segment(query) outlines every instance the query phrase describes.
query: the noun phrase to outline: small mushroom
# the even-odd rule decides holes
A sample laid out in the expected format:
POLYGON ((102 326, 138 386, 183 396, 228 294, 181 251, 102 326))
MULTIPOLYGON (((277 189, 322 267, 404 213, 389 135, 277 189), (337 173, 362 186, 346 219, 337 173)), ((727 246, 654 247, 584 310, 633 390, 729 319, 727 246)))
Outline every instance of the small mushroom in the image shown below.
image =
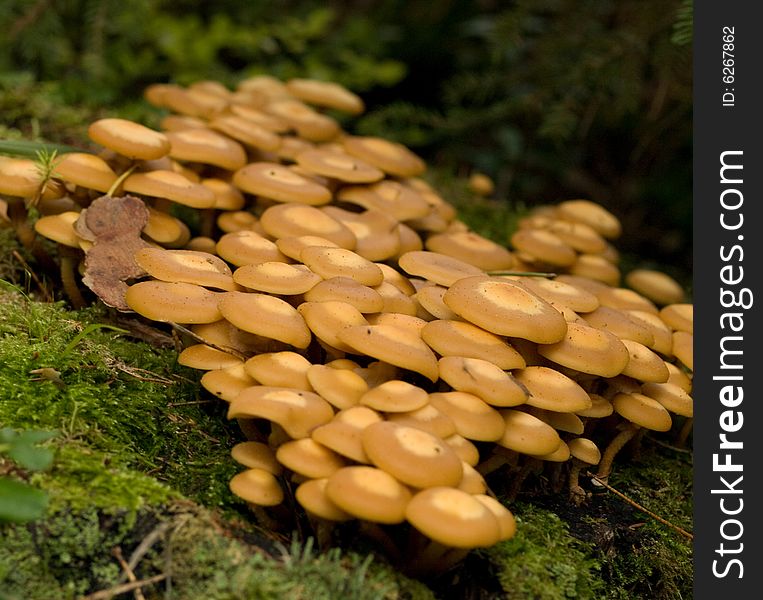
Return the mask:
POLYGON ((579 484, 579 475, 582 468, 586 466, 594 466, 600 463, 601 458, 601 454, 598 448, 594 442, 586 438, 579 437, 571 440, 567 443, 572 457, 569 476, 569 492, 570 498, 577 506, 585 501, 589 495, 579 484))

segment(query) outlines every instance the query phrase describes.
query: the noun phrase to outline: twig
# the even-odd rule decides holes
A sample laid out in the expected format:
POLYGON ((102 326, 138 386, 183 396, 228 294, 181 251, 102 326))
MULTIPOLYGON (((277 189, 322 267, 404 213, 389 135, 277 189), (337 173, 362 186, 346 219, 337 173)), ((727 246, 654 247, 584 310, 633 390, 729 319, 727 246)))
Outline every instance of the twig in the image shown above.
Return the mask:
POLYGON ((142 558, 148 551, 165 533, 169 529, 174 525, 171 521, 167 521, 160 524, 145 537, 131 555, 127 563, 130 569, 133 571, 142 558))
POLYGON ((245 361, 248 357, 237 349, 232 347, 216 344, 206 340, 191 330, 179 324, 172 322, 171 325, 173 329, 190 337, 197 342, 208 346, 219 351, 235 356, 235 357, 245 361))
POLYGON ((653 437, 649 436, 648 437, 649 440, 663 447, 676 452, 687 454, 692 454, 692 450, 675 446, 653 437))
POLYGON ((40 290, 46 302, 53 302, 53 296, 31 268, 27 262, 17 250, 13 250, 12 255, 21 265, 30 276, 40 290))
MULTIPOLYGON (((125 561, 120 547, 118 545, 112 549, 112 555, 116 558, 127 577, 130 582, 136 582, 137 579, 133 571, 125 561)), ((145 597, 139 587, 133 591, 134 593, 135 600, 145 600, 145 597)))
POLYGON ((610 485, 595 475, 587 471, 586 475, 591 477, 594 482, 610 491, 640 511, 646 514, 661 523, 668 526, 677 531, 677 532, 690 540, 693 540, 693 534, 670 522, 642 506, 614 488, 610 485))
POLYGON ((164 574, 160 574, 155 576, 142 580, 119 585, 108 589, 99 591, 80 598, 80 600, 108 600, 114 596, 135 590, 164 580, 167 576, 164 574))

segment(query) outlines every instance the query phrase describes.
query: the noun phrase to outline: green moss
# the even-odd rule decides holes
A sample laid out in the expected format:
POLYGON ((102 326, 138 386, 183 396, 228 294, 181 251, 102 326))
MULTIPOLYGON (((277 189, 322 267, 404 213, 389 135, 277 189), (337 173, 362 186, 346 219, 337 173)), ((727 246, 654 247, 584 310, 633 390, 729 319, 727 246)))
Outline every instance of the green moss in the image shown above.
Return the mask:
MULTIPOLYGON (((604 567, 604 576, 612 583, 610 598, 625 600, 640 598, 647 600, 669 600, 691 597, 693 571, 692 542, 671 528, 639 512, 635 515, 640 525, 638 543, 626 546, 624 550, 612 554, 611 559, 604 567)), ((652 446, 641 459, 614 470, 610 483, 618 489, 625 491, 630 498, 675 525, 689 531, 692 527, 692 483, 691 454, 673 452, 668 449, 652 446)))
POLYGON ((490 548, 484 552, 496 569, 498 578, 507 599, 555 600, 563 598, 593 599, 603 597, 604 585, 599 576, 600 562, 592 557, 595 553, 592 547, 571 537, 564 523, 555 513, 520 502, 514 509, 517 520, 517 533, 515 537, 490 548))
MULTIPOLYGON (((151 473, 153 477, 182 493, 209 506, 221 506, 231 501, 226 484, 237 469, 228 454, 240 435, 237 429, 226 421, 224 403, 213 400, 199 400, 198 373, 178 366, 174 350, 153 348, 101 325, 109 316, 101 308, 69 313, 61 304, 44 304, 31 301, 16 293, 0 292, 0 424, 17 428, 57 429, 63 433, 56 443, 62 446, 75 439, 93 455, 79 454, 80 460, 95 455, 94 462, 108 460, 112 469, 132 468, 151 473), (47 379, 34 371, 53 368, 58 374, 55 379, 47 379)), ((85 461, 83 472, 91 468, 92 462, 85 461)))
MULTIPOLYGON (((365 556, 335 548, 324 553, 315 552, 310 540, 303 544, 295 542, 289 547, 262 540, 269 548, 269 552, 234 537, 235 529, 228 529, 208 511, 183 502, 160 510, 144 509, 131 516, 123 511, 59 511, 43 521, 27 527, 8 527, 3 531, 4 543, 0 549, 0 588, 8 598, 29 600, 68 599, 117 585, 121 573, 111 548, 119 547, 126 559, 139 549, 135 573, 138 578, 145 579, 160 574, 170 574, 170 579, 143 589, 148 598, 166 597, 170 588, 173 597, 191 600, 273 599, 334 600, 338 598, 357 600, 432 600, 433 596, 421 583, 406 578, 365 556)), ((238 523, 242 534, 250 528, 238 523)))

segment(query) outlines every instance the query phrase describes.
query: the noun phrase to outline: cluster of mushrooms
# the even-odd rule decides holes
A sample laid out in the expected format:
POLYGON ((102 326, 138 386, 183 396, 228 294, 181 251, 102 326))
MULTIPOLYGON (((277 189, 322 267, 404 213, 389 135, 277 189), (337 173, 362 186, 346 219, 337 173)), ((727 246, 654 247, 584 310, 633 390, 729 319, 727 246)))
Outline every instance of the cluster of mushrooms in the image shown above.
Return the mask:
MULTIPOLYGON (((579 504, 590 495, 580 483, 580 470, 595 469, 604 481, 620 448, 649 430, 688 435, 692 414, 692 310, 681 287, 665 273, 635 269, 622 280, 613 241, 621 234, 618 219, 598 204, 576 199, 534 209, 510 239, 513 251, 471 231, 424 178, 425 162, 406 147, 382 138, 353 136, 340 127, 339 114, 357 115, 365 109, 359 96, 331 82, 258 76, 242 81, 234 92, 211 80, 190 85, 158 84, 146 88, 147 101, 168 111, 158 131, 118 118, 95 120, 87 131, 101 152, 66 153, 45 182, 31 160, 5 159, 0 164, 1 214, 31 249, 35 233, 58 243, 61 280, 71 301, 82 304, 82 283, 110 306, 181 327, 190 341, 178 362, 203 371, 202 388, 228 403, 228 417, 238 421, 248 440, 233 447, 231 456, 245 468, 230 481, 230 489, 248 503, 264 523, 278 524, 296 499, 320 535, 328 535, 331 523, 351 521, 416 573, 435 573, 460 561, 471 548, 489 546, 515 535, 515 518, 489 489, 485 477, 506 477, 514 494, 528 475, 545 471, 558 490, 567 481, 570 497, 579 504), (33 202, 41 215, 31 232, 25 212, 33 202)), ((490 193, 490 180, 474 178, 474 193, 490 193)))

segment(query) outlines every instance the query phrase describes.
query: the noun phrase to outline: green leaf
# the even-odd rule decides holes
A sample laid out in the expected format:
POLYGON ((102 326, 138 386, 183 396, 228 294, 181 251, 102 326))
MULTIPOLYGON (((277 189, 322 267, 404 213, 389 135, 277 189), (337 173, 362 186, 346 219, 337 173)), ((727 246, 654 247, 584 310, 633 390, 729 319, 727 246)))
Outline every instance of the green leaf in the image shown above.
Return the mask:
POLYGON ((9 457, 21 467, 32 470, 41 470, 49 467, 53 459, 53 452, 47 449, 34 447, 36 444, 56 436, 58 432, 52 431, 29 430, 18 433, 9 428, 3 428, 0 432, 0 452, 6 453, 9 457))
POLYGON ((53 458, 53 452, 44 448, 37 448, 31 444, 15 441, 8 451, 8 456, 20 466, 26 469, 37 471, 48 468, 52 462, 53 458))
POLYGON ((0 154, 4 154, 37 159, 39 152, 56 153, 61 154, 75 152, 85 152, 85 150, 66 145, 60 144, 22 140, 0 140, 0 154))
POLYGON ((6 478, 0 478, 0 521, 23 522, 41 518, 44 514, 48 500, 45 493, 24 483, 6 478))

